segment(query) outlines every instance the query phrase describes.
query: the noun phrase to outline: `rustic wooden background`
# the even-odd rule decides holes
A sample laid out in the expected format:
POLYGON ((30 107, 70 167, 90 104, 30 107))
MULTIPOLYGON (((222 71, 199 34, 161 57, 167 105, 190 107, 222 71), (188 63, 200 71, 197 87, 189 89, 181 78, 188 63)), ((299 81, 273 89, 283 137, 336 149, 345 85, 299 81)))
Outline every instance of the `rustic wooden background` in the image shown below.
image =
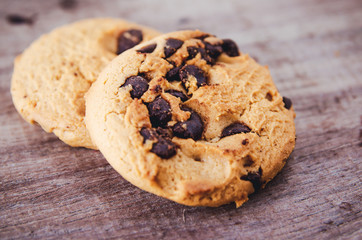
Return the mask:
POLYGON ((121 238, 126 239, 264 239, 311 239, 362 239, 361 187, 362 107, 362 0, 320 0, 210 1, 183 0, 171 1, 152 0, 104 1, 91 0, 83 1, 70 0, 54 1, 0 0, 0 221, 0 239, 58 239, 62 238, 85 239, 121 238), (297 142, 296 147, 283 171, 262 191, 250 197, 250 201, 237 210, 233 204, 215 208, 200 208, 183 206, 145 192, 129 184, 114 171, 99 152, 81 148, 71 148, 61 142, 52 134, 45 133, 37 126, 32 126, 22 120, 12 103, 9 89, 14 57, 23 51, 36 38, 56 27, 79 19, 97 16, 120 17, 156 28, 164 32, 181 29, 196 28, 213 33, 223 38, 234 38, 242 51, 248 53, 263 64, 268 64, 280 92, 293 100, 296 113, 297 142))

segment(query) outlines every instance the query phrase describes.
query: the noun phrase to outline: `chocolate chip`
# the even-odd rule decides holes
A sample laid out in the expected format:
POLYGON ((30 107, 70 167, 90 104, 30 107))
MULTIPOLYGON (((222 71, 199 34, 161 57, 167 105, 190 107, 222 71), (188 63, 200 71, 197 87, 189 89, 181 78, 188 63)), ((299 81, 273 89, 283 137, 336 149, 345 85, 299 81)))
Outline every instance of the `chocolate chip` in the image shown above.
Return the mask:
POLYGON ((250 142, 249 141, 248 139, 245 139, 242 141, 242 145, 246 145, 250 142))
POLYGON ((239 56, 240 54, 238 48, 236 44, 233 40, 229 39, 224 39, 223 41, 222 48, 225 53, 229 56, 232 57, 239 56))
POLYGON ((155 87, 151 90, 155 93, 161 93, 162 91, 162 87, 159 85, 158 85, 154 86, 155 87))
POLYGON ((158 44, 152 44, 148 45, 138 50, 137 51, 137 52, 142 53, 152 53, 155 49, 157 45, 158 44))
POLYGON ((230 125, 225 128, 224 129, 222 132, 221 138, 236 134, 241 133, 247 133, 251 131, 251 129, 249 127, 244 124, 240 123, 237 122, 230 125))
POLYGON ((206 53, 212 58, 215 59, 221 54, 223 50, 221 46, 216 44, 216 45, 211 44, 207 42, 204 42, 205 46, 206 53))
POLYGON ((147 128, 143 127, 140 132, 140 133, 143 137, 144 138, 143 143, 147 142, 145 141, 147 140, 151 140, 153 141, 157 139, 157 136, 156 132, 152 129, 147 128))
POLYGON ((144 127, 143 127, 140 132, 144 139, 143 143, 145 143, 146 140, 149 140, 156 141, 159 137, 167 139, 167 138, 171 138, 172 134, 169 129, 165 129, 160 127, 155 128, 157 129, 152 129, 144 127))
POLYGON ((201 54, 201 58, 205 60, 208 64, 214 64, 214 60, 206 53, 205 49, 192 46, 191 46, 187 48, 187 50, 189 55, 187 59, 193 59, 199 53, 201 54))
POLYGON ((283 97, 284 107, 289 110, 291 108, 292 104, 292 103, 291 99, 287 98, 288 97, 283 97))
POLYGON ((165 128, 157 127, 156 130, 157 134, 163 138, 170 138, 172 137, 172 133, 170 129, 169 128, 165 128))
POLYGON ((171 108, 168 102, 159 96, 152 102, 148 104, 148 108, 150 119, 152 126, 157 127, 159 126, 162 127, 166 126, 167 122, 171 120, 172 115, 171 110, 171 108))
POLYGON ((162 158, 167 159, 175 155, 176 153, 176 146, 171 140, 169 137, 169 132, 168 134, 167 130, 160 128, 155 129, 157 130, 146 128, 145 127, 141 129, 140 133, 143 137, 144 139, 143 143, 147 142, 146 141, 146 140, 150 140, 154 142, 152 146, 151 152, 155 153, 157 155, 162 158))
POLYGON ((201 138, 203 130, 203 123, 200 116, 195 112, 191 111, 191 115, 189 119, 188 120, 183 122, 179 122, 174 125, 172 130, 173 130, 174 135, 180 138, 185 138, 183 139, 189 138, 193 138, 191 139, 197 140, 201 138))
POLYGON ((160 157, 166 159, 168 159, 172 157, 176 154, 176 146, 171 140, 162 138, 158 138, 158 141, 153 144, 151 151, 152 152, 156 154, 160 157))
POLYGON ((182 67, 183 66, 173 67, 170 71, 168 71, 166 75, 166 79, 169 81, 180 81, 180 79, 179 72, 182 67))
POLYGON ((266 99, 269 101, 272 101, 273 99, 273 95, 272 97, 271 93, 268 92, 266 95, 266 99))
POLYGON ((261 182, 262 170, 263 169, 259 168, 259 171, 254 173, 250 172, 249 171, 248 175, 244 176, 241 177, 242 180, 250 181, 253 185, 255 191, 259 190, 261 188, 262 184, 261 182))
POLYGON ((199 48, 198 51, 200 52, 201 56, 201 58, 205 60, 208 64, 212 64, 212 66, 215 62, 216 61, 207 54, 205 49, 201 48, 199 48))
POLYGON ((117 54, 119 54, 135 46, 140 43, 143 39, 143 35, 141 30, 134 29, 130 29, 121 33, 118 38, 118 47, 117 54))
POLYGON ((171 89, 172 90, 165 91, 168 93, 172 95, 181 99, 182 102, 183 100, 183 102, 188 100, 188 98, 183 92, 171 89))
POLYGON ((149 86, 147 80, 144 78, 140 76, 132 76, 128 78, 127 78, 125 82, 122 86, 123 87, 130 85, 132 86, 132 90, 130 92, 132 98, 141 98, 143 94, 147 91, 149 86))
POLYGON ((194 46, 189 46, 188 48, 187 46, 188 55, 189 53, 188 59, 193 59, 199 52, 198 48, 194 46))
POLYGON ((190 81, 189 77, 193 77, 196 79, 197 83, 197 87, 199 87, 207 84, 207 81, 204 73, 201 69, 196 66, 192 65, 187 65, 183 67, 182 67, 179 72, 180 78, 186 87, 187 85, 186 83, 190 81))
POLYGON ((166 40, 166 44, 164 48, 165 57, 167 58, 173 55, 177 50, 178 49, 183 45, 183 41, 177 39, 171 38, 170 38, 166 40))

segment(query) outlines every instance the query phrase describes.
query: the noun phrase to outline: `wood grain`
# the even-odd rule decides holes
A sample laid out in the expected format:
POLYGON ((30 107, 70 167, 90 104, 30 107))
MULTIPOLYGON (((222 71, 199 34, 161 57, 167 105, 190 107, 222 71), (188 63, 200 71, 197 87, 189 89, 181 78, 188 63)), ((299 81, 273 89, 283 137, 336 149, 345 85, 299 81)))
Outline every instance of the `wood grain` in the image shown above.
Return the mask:
POLYGON ((361 187, 362 102, 362 0, 330 1, 305 0, 245 1, 190 1, 149 1, 145 0, 125 1, 68 0, 56 1, 22 1, 2 0, 0 4, 0 199, 0 239, 57 239, 61 238, 84 239, 120 238, 125 239, 265 239, 362 239, 361 187), (13 106, 9 90, 13 61, 33 40, 57 26, 84 18, 98 16, 120 17, 156 28, 165 32, 181 29, 196 28, 213 33, 220 37, 235 39, 242 51, 248 53, 263 64, 268 64, 280 92, 292 99, 296 111, 297 145, 282 172, 262 191, 251 196, 250 201, 237 210, 233 204, 215 208, 186 207, 152 195, 133 186, 120 177, 108 164, 99 152, 82 148, 72 148, 64 144, 53 135, 44 132, 37 126, 32 126, 23 121, 13 106))

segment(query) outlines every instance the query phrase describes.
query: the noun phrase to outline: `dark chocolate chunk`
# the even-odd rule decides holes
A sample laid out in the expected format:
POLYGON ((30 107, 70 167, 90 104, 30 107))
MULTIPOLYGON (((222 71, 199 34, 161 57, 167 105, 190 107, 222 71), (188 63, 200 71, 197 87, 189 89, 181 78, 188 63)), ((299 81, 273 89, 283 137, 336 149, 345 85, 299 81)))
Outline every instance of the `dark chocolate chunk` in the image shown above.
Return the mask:
POLYGON ((187 47, 187 50, 189 55, 187 59, 193 59, 199 52, 199 48, 198 48, 194 46, 191 46, 187 47))
POLYGON ((151 152, 155 153, 156 154, 160 157, 166 159, 168 159, 172 157, 176 154, 176 146, 170 139, 166 139, 159 137, 157 142, 154 143, 152 147, 151 152))
POLYGON ((182 102, 183 100, 183 102, 188 100, 188 98, 183 92, 171 89, 169 90, 166 91, 166 92, 172 95, 181 99, 182 102))
POLYGON ((171 38, 170 38, 166 40, 166 44, 164 48, 165 57, 167 58, 173 55, 177 50, 178 49, 183 45, 183 41, 177 39, 171 38))
POLYGON ((236 134, 241 133, 247 133, 251 131, 251 129, 249 127, 244 124, 240 123, 237 122, 230 125, 225 128, 224 129, 222 132, 221 138, 236 134))
POLYGON ((261 188, 262 184, 261 179, 262 174, 262 170, 263 169, 259 168, 259 171, 254 173, 250 172, 249 171, 248 175, 244 176, 241 177, 242 180, 250 181, 253 185, 255 191, 259 190, 261 188))
POLYGON ((147 139, 148 140, 153 140, 153 141, 157 139, 157 137, 158 137, 156 133, 153 129, 148 129, 150 128, 143 127, 140 132, 140 133, 143 137, 144 138, 143 143, 145 143, 147 139))
POLYGON ((170 136, 170 135, 166 129, 158 128, 156 130, 143 127, 140 132, 144 139, 143 143, 147 142, 146 141, 146 140, 150 140, 154 142, 152 146, 151 152, 155 153, 157 155, 162 158, 167 159, 175 155, 176 153, 176 145, 171 141, 170 136))
POLYGON ((288 97, 283 97, 284 107, 289 110, 291 108, 292 104, 292 103, 291 99, 287 98, 288 97))
POLYGON ((183 122, 179 122, 174 125, 172 130, 173 130, 174 135, 180 138, 185 138, 183 139, 190 138, 196 140, 200 139, 202 137, 203 127, 203 123, 200 116, 195 112, 191 111, 191 115, 189 119, 188 120, 183 122))
POLYGON ((249 141, 248 139, 245 139, 242 141, 242 145, 246 145, 250 142, 249 141))
POLYGON ((187 65, 183 67, 182 67, 179 72, 180 78, 184 84, 188 81, 189 81, 189 77, 192 76, 196 78, 197 82, 197 86, 199 87, 207 84, 207 81, 204 73, 201 69, 196 66, 192 65, 187 65))
POLYGON ((201 55, 201 58, 205 60, 208 64, 212 64, 212 66, 215 62, 216 61, 207 54, 205 49, 204 48, 200 48, 198 49, 201 55))
POLYGON ((171 108, 168 102, 159 96, 152 102, 148 104, 148 108, 150 119, 151 122, 153 127, 162 127, 166 126, 167 122, 171 120, 172 115, 171 110, 171 108))
POLYGON ((238 47, 234 41, 230 39, 223 39, 222 49, 228 56, 232 57, 239 56, 240 54, 238 48, 238 47))
POLYGON ((169 128, 165 128, 157 127, 156 130, 157 134, 163 138, 170 138, 172 137, 172 133, 170 129, 169 128))
POLYGON ((125 82, 122 86, 123 87, 130 85, 132 86, 132 90, 130 92, 132 98, 141 98, 143 94, 147 91, 149 86, 147 80, 144 78, 140 76, 132 76, 128 78, 127 78, 125 82))
POLYGON ((183 66, 177 66, 179 67, 175 67, 171 69, 171 70, 167 72, 166 77, 167 80, 170 81, 180 81, 179 72, 182 67, 183 66))
POLYGON ((272 101, 273 99, 273 95, 272 97, 271 93, 268 92, 266 95, 266 99, 269 101, 272 101))
POLYGON ((141 30, 134 29, 130 29, 121 33, 118 38, 118 45, 117 54, 119 54, 135 46, 140 43, 143 39, 143 35, 141 30))
POLYGON ((194 58, 199 53, 201 54, 201 58, 205 60, 208 64, 214 64, 214 60, 206 53, 205 49, 192 46, 191 46, 187 48, 188 52, 189 55, 187 59, 189 60, 194 58))
POLYGON ((162 91, 162 87, 159 85, 157 85, 151 90, 156 93, 161 93, 162 91))
POLYGON ((212 58, 215 59, 221 54, 223 50, 221 46, 216 44, 216 45, 211 44, 207 42, 204 42, 205 46, 206 53, 212 58))
POLYGON ((142 53, 152 53, 155 49, 157 45, 156 42, 155 44, 151 44, 144 47, 138 50, 137 51, 137 52, 142 53))

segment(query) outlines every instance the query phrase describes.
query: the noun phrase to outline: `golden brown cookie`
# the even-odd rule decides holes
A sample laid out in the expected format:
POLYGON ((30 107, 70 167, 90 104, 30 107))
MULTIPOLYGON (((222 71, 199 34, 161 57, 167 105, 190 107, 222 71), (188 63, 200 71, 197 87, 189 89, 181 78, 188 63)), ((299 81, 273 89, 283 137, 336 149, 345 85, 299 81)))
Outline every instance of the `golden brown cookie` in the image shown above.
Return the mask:
POLYGON ((38 123, 46 132, 53 132, 63 141, 72 146, 80 146, 96 149, 89 136, 84 123, 85 106, 84 95, 95 80, 102 69, 118 54, 132 47, 141 42, 149 40, 158 35, 158 31, 118 19, 88 19, 58 28, 49 33, 42 36, 20 55, 16 58, 12 80, 11 91, 15 107, 25 120, 31 123, 38 123))
POLYGON ((267 67, 261 66, 247 55, 239 53, 237 45, 231 40, 226 39, 222 40, 200 31, 181 31, 163 35, 127 51, 113 60, 102 72, 97 80, 86 95, 86 123, 93 140, 110 164, 126 179, 142 189, 183 204, 195 206, 217 206, 234 201, 238 207, 248 200, 248 195, 266 185, 283 167, 295 144, 294 112, 290 100, 281 96, 274 84, 267 67))

